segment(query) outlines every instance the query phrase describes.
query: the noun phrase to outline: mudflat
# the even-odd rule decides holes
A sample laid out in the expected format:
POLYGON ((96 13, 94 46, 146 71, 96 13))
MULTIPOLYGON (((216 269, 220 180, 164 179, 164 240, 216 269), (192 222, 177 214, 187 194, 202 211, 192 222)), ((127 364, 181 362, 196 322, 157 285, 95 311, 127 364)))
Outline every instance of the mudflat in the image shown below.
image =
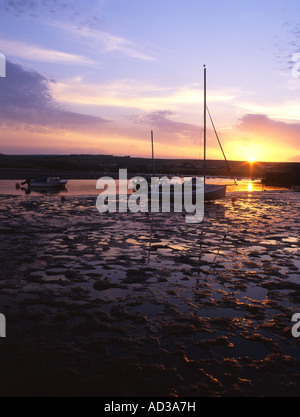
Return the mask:
POLYGON ((232 396, 299 396, 300 342, 292 334, 292 316, 300 311, 300 286, 299 227, 300 193, 261 192, 249 194, 245 193, 234 199, 230 196, 219 202, 205 204, 205 221, 198 225, 186 224, 184 214, 97 213, 95 196, 68 196, 63 200, 58 196, 0 196, 1 246, 0 312, 6 316, 7 335, 0 339, 1 396, 232 396))

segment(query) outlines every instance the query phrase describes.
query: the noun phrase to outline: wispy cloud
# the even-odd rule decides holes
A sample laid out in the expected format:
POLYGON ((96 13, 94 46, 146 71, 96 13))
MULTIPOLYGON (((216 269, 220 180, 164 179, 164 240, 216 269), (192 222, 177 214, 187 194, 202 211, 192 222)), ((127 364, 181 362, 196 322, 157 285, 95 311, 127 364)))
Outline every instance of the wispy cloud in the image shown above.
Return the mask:
POLYGON ((81 39, 86 43, 87 38, 93 42, 88 44, 90 48, 103 51, 101 52, 118 52, 133 58, 149 61, 156 61, 156 58, 149 52, 145 52, 145 45, 143 48, 134 42, 123 37, 117 36, 101 30, 91 28, 87 26, 78 26, 63 22, 53 21, 48 23, 49 24, 69 33, 73 36, 75 36, 79 39, 81 39))
POLYGON ((25 16, 29 18, 40 20, 49 25, 75 36, 77 40, 81 40, 88 49, 99 52, 108 53, 117 52, 132 58, 147 61, 156 61, 157 59, 153 51, 161 48, 148 44, 139 44, 129 39, 99 29, 103 24, 102 13, 101 11, 105 0, 89 0, 88 5, 86 1, 80 0, 66 2, 63 0, 45 0, 41 1, 31 0, 17 1, 11 0, 2 5, 0 3, 0 14, 9 14, 19 18, 25 16), (92 41, 87 44, 87 40, 92 41))
POLYGON ((236 101, 235 106, 243 110, 244 113, 265 114, 269 119, 280 120, 299 121, 300 107, 299 100, 290 100, 288 101, 282 102, 278 104, 271 103, 261 104, 250 102, 236 101))
POLYGON ((98 27, 103 21, 101 17, 101 13, 102 7, 106 0, 88 0, 88 8, 86 0, 70 0, 67 2, 64 0, 25 0, 19 1, 13 0, 5 1, 0 2, 0 14, 6 14, 21 18, 25 16, 34 19, 43 19, 57 20, 58 17, 74 23, 91 27, 98 27))
POLYGON ((87 65, 100 65, 96 61, 84 56, 68 53, 56 50, 48 49, 44 48, 40 46, 28 44, 23 42, 0 39, 0 45, 1 51, 8 55, 21 58, 24 58, 28 60, 43 62, 60 63, 72 65, 74 64, 87 65))
POLYGON ((110 82, 96 84, 90 83, 83 79, 77 81, 72 78, 67 80, 58 82, 52 86, 54 95, 59 97, 62 102, 92 106, 121 107, 125 110, 129 108, 136 108, 146 110, 150 110, 158 106, 164 106, 163 101, 170 101, 166 99, 172 94, 171 89, 146 82, 138 81, 131 79, 126 79, 114 80, 110 82))
MULTIPOLYGON (((134 108, 139 109, 143 112, 149 112, 159 110, 169 110, 182 112, 183 109, 190 114, 196 113, 199 119, 199 111, 203 102, 203 92, 200 85, 164 86, 145 81, 138 81, 133 79, 125 78, 104 83, 94 84, 82 79, 78 83, 72 79, 58 82, 53 86, 54 94, 59 97, 62 102, 86 105, 112 107, 121 107, 125 110, 134 108)), ((218 103, 229 102, 235 99, 236 95, 230 94, 225 91, 212 91, 209 96, 210 103, 218 103)))
POLYGON ((274 37, 275 41, 274 48, 276 51, 275 58, 285 72, 287 71, 291 71, 294 64, 292 58, 294 54, 300 52, 300 24, 298 18, 293 21, 285 21, 282 25, 281 32, 274 37))

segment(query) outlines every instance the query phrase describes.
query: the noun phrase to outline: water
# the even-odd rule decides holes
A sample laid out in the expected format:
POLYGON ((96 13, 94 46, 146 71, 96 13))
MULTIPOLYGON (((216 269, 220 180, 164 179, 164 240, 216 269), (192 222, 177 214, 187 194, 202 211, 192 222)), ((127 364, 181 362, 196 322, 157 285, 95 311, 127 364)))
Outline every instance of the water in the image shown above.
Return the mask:
MULTIPOLYGON (((58 190, 45 189, 44 191, 31 191, 30 195, 34 195, 38 196, 43 195, 63 195, 74 196, 95 195, 99 195, 101 191, 96 189, 97 180, 69 180, 67 184, 66 189, 58 190)), ((207 183, 223 185, 227 184, 227 192, 232 193, 248 191, 247 192, 268 191, 288 190, 283 187, 268 187, 261 184, 259 180, 255 181, 246 178, 238 181, 237 187, 230 178, 208 178, 207 183)), ((27 188, 27 185, 19 189, 16 188, 16 184, 20 184, 23 180, 0 180, 0 195, 24 195, 27 188)))
MULTIPOLYGON (((239 395, 246 396, 258 392, 262 395, 299 395, 299 343, 291 334, 291 316, 300 310, 298 293, 299 273, 299 223, 300 193, 262 192, 261 185, 242 179, 237 187, 228 186, 229 196, 220 203, 207 205, 205 221, 199 226, 186 226, 184 216, 158 212, 156 216, 130 213, 100 214, 95 210, 96 180, 71 180, 65 193, 74 196, 62 204, 59 197, 38 197, 24 196, 24 191, 14 189, 16 181, 0 181, 0 193, 17 194, 24 197, 0 197, 0 214, 2 234, 0 304, 10 320, 10 341, 15 349, 2 349, 2 374, 9 375, 12 362, 22 363, 26 351, 25 371, 18 374, 21 391, 30 378, 32 390, 40 389, 38 382, 43 379, 45 387, 57 387, 57 376, 54 371, 58 368, 61 386, 68 386, 71 379, 75 381, 76 392, 93 388, 91 381, 96 381, 95 394, 111 395, 110 387, 119 395, 135 395, 149 395, 149 388, 158 386, 162 394, 224 396, 235 386, 240 388, 239 395), (246 197, 232 201, 232 196, 243 190, 246 197), (257 193, 249 192, 250 185, 257 193)), ((209 181, 230 184, 230 180, 214 178, 209 181)), ((11 379, 1 389, 11 389, 11 379)))

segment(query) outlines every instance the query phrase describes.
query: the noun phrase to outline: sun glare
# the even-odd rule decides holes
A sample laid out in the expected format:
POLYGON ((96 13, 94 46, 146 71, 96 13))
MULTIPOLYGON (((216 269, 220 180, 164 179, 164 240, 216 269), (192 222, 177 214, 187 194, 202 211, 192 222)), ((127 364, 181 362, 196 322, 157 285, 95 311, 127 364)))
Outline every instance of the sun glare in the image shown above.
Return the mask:
POLYGON ((255 162, 255 158, 254 157, 250 157, 249 160, 250 163, 254 163, 255 162))

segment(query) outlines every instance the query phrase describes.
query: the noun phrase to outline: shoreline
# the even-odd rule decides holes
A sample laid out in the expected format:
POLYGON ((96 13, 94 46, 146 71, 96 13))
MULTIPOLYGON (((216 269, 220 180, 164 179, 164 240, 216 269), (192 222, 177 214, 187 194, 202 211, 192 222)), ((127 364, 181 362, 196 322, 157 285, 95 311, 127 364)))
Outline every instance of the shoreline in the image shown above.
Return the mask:
MULTIPOLYGON (((115 180, 119 180, 119 173, 114 172, 88 173, 84 174, 80 173, 68 173, 56 171, 49 174, 49 176, 53 176, 70 181, 75 180, 80 180, 95 181, 105 176, 109 177, 115 180)), ((292 182, 292 181, 285 182, 282 178, 278 181, 274 180, 275 179, 265 181, 265 178, 255 177, 257 178, 252 178, 249 176, 239 176, 238 180, 248 180, 254 182, 260 181, 259 184, 263 187, 274 187, 286 189, 291 189, 294 187, 299 187, 300 183, 299 181, 292 182)), ((29 171, 22 177, 19 171, 14 174, 4 174, 0 172, 0 181, 12 181, 23 182, 27 178, 37 178, 43 176, 42 172, 29 171)), ((158 173, 154 175, 160 178, 164 176, 171 178, 177 176, 182 178, 185 177, 201 176, 202 175, 180 174, 181 175, 168 173, 164 174, 158 173)), ((148 180, 153 176, 149 173, 132 172, 128 172, 127 175, 129 179, 137 176, 141 176, 148 180)), ((211 179, 218 178, 232 180, 232 177, 224 175, 216 175, 212 174, 205 177, 211 179)))
MULTIPOLYGON (((8 179, 31 178, 47 176, 57 176, 67 179, 97 179, 105 175, 112 177, 117 178, 119 169, 126 168, 134 177, 136 173, 143 176, 150 175, 153 169, 151 158, 142 158, 126 156, 102 155, 8 155, 0 154, 0 179, 8 179)), ((295 185, 300 184, 300 163, 294 162, 256 162, 251 164, 246 161, 229 161, 233 177, 242 177, 265 178, 267 182, 271 181, 274 184, 282 185, 284 177, 285 185, 289 186, 291 181, 295 179, 295 185)), ((155 159, 155 168, 157 175, 161 176, 161 173, 167 173, 172 176, 199 176, 203 175, 201 161, 197 159, 155 159)), ((229 176, 227 167, 224 160, 209 160, 206 170, 207 175, 211 176, 220 177, 229 176)))

